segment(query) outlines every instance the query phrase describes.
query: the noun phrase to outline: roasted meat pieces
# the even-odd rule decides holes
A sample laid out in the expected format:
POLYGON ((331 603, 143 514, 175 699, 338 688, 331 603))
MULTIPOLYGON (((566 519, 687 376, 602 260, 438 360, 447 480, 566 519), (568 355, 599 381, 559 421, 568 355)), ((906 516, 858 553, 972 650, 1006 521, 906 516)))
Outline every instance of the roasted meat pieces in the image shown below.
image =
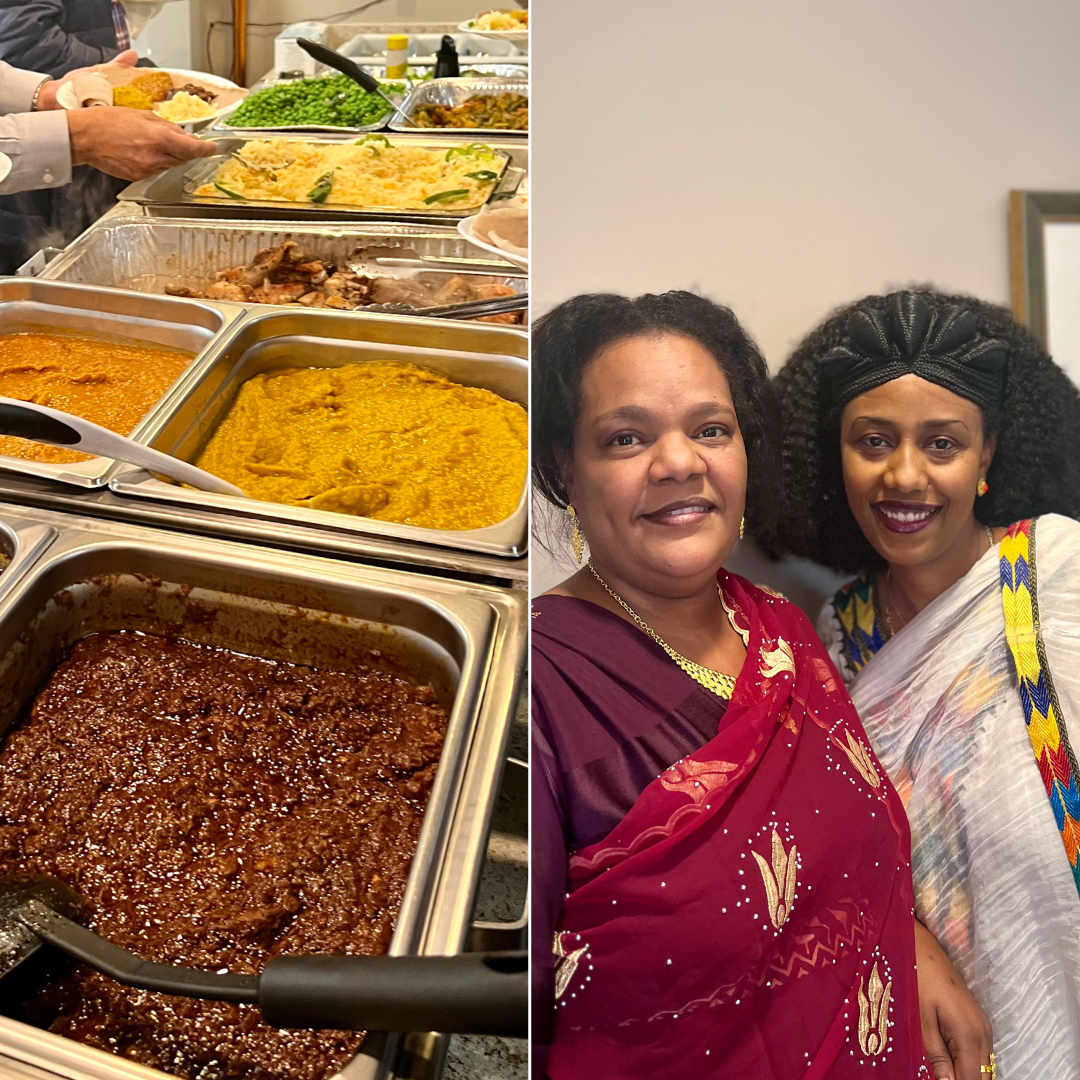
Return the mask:
MULTIPOLYGON (((399 305, 418 310, 429 307, 468 301, 514 295, 514 290, 506 285, 477 276, 431 272, 421 273, 414 277, 368 276, 309 257, 295 241, 288 240, 279 246, 260 249, 250 263, 217 271, 209 282, 200 283, 185 279, 165 283, 165 291, 170 295, 228 301, 350 310, 373 305, 399 305)), ((522 322, 522 312, 482 317, 481 321, 515 324, 522 322)))

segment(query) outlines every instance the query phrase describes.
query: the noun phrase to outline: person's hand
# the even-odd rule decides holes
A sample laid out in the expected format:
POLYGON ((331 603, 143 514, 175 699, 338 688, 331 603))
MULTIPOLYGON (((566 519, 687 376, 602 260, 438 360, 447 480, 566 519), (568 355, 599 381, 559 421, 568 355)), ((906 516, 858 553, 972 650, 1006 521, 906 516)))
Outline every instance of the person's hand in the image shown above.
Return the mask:
POLYGON ((922 1031, 926 1057, 936 1080, 986 1080, 986 1073, 980 1074, 980 1066, 989 1065, 993 1046, 991 1024, 933 935, 920 922, 915 921, 917 972, 922 1031))
POLYGON ((51 80, 43 85, 38 95, 37 106, 38 111, 56 110, 62 107, 55 100, 57 93, 61 86, 80 75, 101 72, 109 68, 129 68, 134 67, 138 59, 138 55, 134 49, 128 49, 118 55, 107 63, 77 69, 67 72, 60 80, 51 80))
POLYGON ((198 139, 186 133, 177 125, 161 119, 149 111, 109 106, 68 111, 67 116, 73 165, 87 164, 111 175, 129 180, 142 179, 196 158, 211 156, 218 151, 215 143, 198 139))

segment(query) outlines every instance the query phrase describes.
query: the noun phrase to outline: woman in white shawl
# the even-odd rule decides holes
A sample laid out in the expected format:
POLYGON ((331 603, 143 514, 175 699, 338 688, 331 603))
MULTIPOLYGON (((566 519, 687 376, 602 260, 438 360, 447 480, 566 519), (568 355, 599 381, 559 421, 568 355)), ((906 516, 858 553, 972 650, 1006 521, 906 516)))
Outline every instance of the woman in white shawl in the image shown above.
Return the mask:
MULTIPOLYGON (((1000 307, 924 290, 867 298, 836 313, 802 343, 777 378, 785 412, 785 462, 789 499, 778 535, 761 538, 766 546, 858 574, 823 610, 818 629, 848 687, 879 758, 905 803, 912 827, 916 918, 940 944, 992 1023, 997 1072, 1003 1080, 1080 1080, 1080 778, 1072 748, 1080 744, 1080 523, 1080 393, 1032 337, 1000 307)), ((960 1049, 980 1023, 973 1014, 942 1016, 935 1032, 923 1007, 924 1037, 938 1077, 975 1073, 960 1049)))

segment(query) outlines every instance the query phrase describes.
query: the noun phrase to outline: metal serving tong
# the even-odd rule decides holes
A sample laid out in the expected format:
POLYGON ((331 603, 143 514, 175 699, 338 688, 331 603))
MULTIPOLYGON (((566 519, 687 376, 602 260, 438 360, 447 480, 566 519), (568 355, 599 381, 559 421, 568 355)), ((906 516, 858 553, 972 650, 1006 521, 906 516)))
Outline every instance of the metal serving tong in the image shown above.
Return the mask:
POLYGON ((360 309, 365 313, 407 314, 411 315, 438 318, 474 318, 511 312, 528 309, 529 297, 527 293, 423 308, 419 308, 404 304, 369 305, 360 309))
POLYGON ((278 1027, 401 1032, 424 1031, 525 1036, 527 1031, 528 976, 526 951, 473 953, 450 956, 280 956, 270 959, 258 975, 210 972, 142 960, 73 921, 82 908, 81 898, 59 880, 42 878, 29 881, 0 880, 0 978, 15 969, 47 943, 125 986, 178 996, 255 1004, 268 1024, 278 1027))
POLYGON ((344 74, 360 85, 366 91, 378 94, 408 124, 414 127, 420 127, 384 91, 376 78, 349 58, 338 52, 320 43, 304 38, 297 38, 296 43, 316 60, 327 65, 344 74))

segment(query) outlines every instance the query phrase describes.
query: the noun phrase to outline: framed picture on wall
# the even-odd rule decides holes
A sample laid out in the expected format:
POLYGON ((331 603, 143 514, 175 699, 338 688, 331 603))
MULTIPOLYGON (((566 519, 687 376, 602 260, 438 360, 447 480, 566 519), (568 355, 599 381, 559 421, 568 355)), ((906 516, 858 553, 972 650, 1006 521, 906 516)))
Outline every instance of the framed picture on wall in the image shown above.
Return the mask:
POLYGON ((1013 315, 1040 339, 1056 362, 1080 385, 1080 193, 1015 191, 1010 192, 1010 241, 1013 315))

